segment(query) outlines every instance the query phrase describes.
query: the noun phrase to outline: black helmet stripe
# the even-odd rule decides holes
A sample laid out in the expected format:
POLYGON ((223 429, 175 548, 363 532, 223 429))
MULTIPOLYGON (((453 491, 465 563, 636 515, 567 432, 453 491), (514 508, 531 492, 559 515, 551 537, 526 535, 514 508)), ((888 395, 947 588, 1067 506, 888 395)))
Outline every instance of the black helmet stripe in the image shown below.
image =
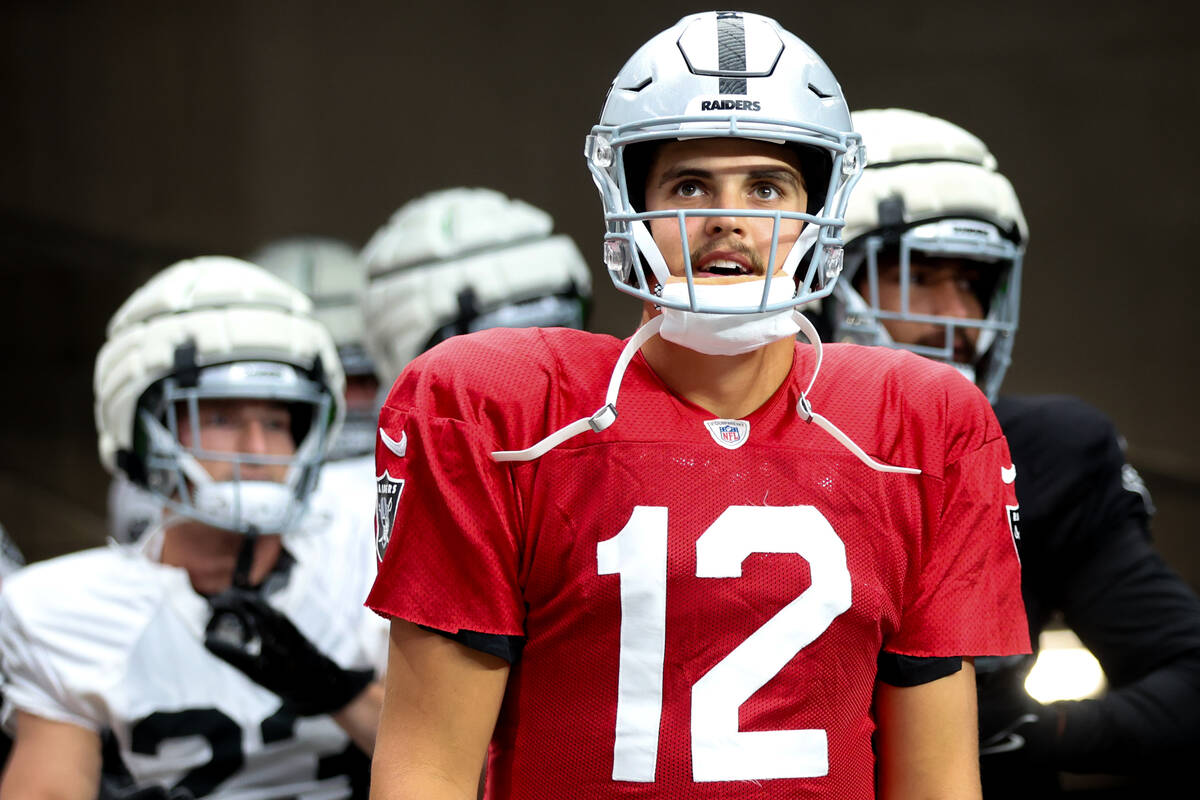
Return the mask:
MULTIPOLYGON (((746 44, 743 18, 736 12, 717 12, 718 65, 721 72, 746 73, 746 44)), ((738 78, 720 77, 719 82, 719 94, 747 94, 747 82, 744 77, 738 78)))

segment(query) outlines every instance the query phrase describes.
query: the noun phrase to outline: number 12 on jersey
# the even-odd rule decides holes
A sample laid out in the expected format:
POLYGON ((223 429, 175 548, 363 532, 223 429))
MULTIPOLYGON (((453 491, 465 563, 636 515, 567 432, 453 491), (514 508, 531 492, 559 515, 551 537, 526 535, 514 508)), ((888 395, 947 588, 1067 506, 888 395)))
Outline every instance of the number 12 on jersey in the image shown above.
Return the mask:
MULTIPOLYGON (((752 553, 798 554, 810 563, 811 584, 693 684, 691 700, 691 735, 693 778, 696 782, 816 777, 828 774, 828 739, 824 729, 739 732, 738 708, 851 606, 851 585, 844 545, 823 515, 814 507, 729 506, 696 541, 696 578, 741 578, 743 561, 752 553)), ((655 780, 662 701, 666 625, 668 542, 668 512, 666 507, 637 506, 624 528, 615 536, 597 544, 598 574, 620 576, 621 623, 617 709, 612 780, 650 783, 655 780)))

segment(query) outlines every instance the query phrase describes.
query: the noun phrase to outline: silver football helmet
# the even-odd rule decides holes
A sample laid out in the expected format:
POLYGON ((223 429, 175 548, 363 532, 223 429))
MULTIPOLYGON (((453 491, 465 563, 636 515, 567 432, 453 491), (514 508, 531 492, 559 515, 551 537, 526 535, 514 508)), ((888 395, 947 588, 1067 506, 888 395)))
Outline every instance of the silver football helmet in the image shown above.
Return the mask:
POLYGON ((305 293, 313 302, 313 316, 328 328, 333 337, 347 382, 346 413, 339 434, 329 447, 327 459, 336 460, 373 453, 378 413, 374 403, 377 387, 374 365, 364 346, 364 325, 362 317, 362 294, 366 286, 366 266, 356 249, 346 242, 324 236, 296 236, 273 241, 256 251, 249 260, 305 293))
POLYGON ((121 471, 175 514, 241 533, 285 533, 298 526, 318 476, 325 449, 341 422, 344 378, 330 333, 311 316, 312 303, 304 294, 256 266, 232 258, 211 255, 180 262, 159 273, 127 299, 109 322, 107 340, 97 357, 94 382, 100 459, 109 472, 121 471), (211 399, 263 400, 287 405, 293 452, 289 455, 204 450, 200 426, 200 402, 211 399), (261 464, 287 468, 283 482, 262 479, 261 464), (204 462, 228 464, 232 478, 213 478, 204 462))
POLYGON ((370 274, 364 299, 365 341, 382 387, 389 388, 411 358, 450 336, 495 327, 584 327, 591 300, 591 274, 575 243, 566 234, 553 234, 553 219, 545 211, 491 189, 458 187, 433 192, 406 203, 375 233, 362 252, 370 274))
MULTIPOLYGON (((861 170, 860 138, 851 128, 849 109, 833 74, 813 49, 768 17, 742 12, 707 12, 688 16, 641 47, 619 72, 611 87, 600 120, 586 140, 585 157, 603 203, 606 228, 603 258, 615 287, 644 301, 681 310, 717 313, 754 313, 783 310, 828 295, 841 269, 844 215, 848 195, 861 170), (797 146, 808 166, 804 176, 810 194, 806 213, 739 209, 669 210, 647 212, 642 201, 646 168, 643 143, 710 137, 750 138, 797 146), (654 291, 666 283, 668 268, 645 223, 654 218, 679 218, 682 232, 686 216, 773 217, 775 231, 761 301, 751 305, 701 304, 695 298, 691 263, 686 263, 689 297, 687 303, 661 298, 654 291), (769 301, 771 277, 778 265, 797 283, 795 291, 787 301, 769 301), (781 218, 805 221, 804 235, 785 253, 777 252, 781 218)), ((685 237, 683 253, 691 251, 685 237)))
POLYGON ((833 340, 898 347, 956 365, 994 401, 1009 363, 1018 319, 1021 264, 1029 230, 1011 183, 997 171, 997 161, 981 140, 951 122, 903 108, 855 111, 852 120, 871 156, 846 212, 846 246, 845 273, 822 310, 833 340), (971 285, 985 314, 981 319, 915 313, 908 302, 914 256, 964 260, 980 267, 979 278, 971 285), (903 343, 895 341, 885 326, 888 321, 927 323, 942 328, 936 343, 903 343), (899 309, 880 306, 880 271, 883 263, 899 264, 899 309), (956 335, 971 328, 978 330, 973 354, 967 361, 956 361, 956 335))

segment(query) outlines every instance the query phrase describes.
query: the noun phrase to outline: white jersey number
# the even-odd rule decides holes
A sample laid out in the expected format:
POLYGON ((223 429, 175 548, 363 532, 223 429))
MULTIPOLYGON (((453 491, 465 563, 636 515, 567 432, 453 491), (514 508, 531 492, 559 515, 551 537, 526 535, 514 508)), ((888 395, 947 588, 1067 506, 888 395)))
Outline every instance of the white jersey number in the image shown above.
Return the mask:
MULTIPOLYGON (((829 772, 826 730, 738 731, 738 708, 786 665, 803 648, 812 642, 851 604, 851 586, 844 545, 823 515, 814 507, 731 506, 696 540, 697 578, 739 578, 743 561, 752 553, 798 554, 809 562, 812 584, 693 684, 691 712, 693 778, 696 782, 816 777, 829 772)), ((618 695, 612 778, 619 781, 654 782, 661 713, 666 620, 667 508, 637 506, 625 527, 615 536, 597 545, 598 573, 620 575, 621 620, 618 695)))

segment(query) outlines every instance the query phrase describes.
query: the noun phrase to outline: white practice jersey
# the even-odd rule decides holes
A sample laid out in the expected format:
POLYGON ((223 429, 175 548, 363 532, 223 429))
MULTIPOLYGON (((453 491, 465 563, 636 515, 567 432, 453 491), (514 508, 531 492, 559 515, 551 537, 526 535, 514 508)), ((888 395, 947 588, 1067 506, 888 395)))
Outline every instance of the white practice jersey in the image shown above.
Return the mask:
MULTIPOLYGON (((322 509, 333 510, 344 522, 347 537, 355 542, 355 546, 370 551, 365 557, 371 558, 366 587, 368 593, 375 577, 377 564, 374 548, 375 535, 374 531, 377 491, 374 453, 365 455, 329 461, 323 464, 316 494, 322 509)), ((376 614, 376 619, 368 622, 366 632, 375 639, 366 643, 369 651, 377 653, 378 661, 373 665, 378 675, 382 676, 386 670, 389 624, 376 614)))
POLYGON ((337 498, 337 502, 345 511, 363 519, 367 527, 367 536, 371 539, 376 492, 375 458, 373 453, 350 458, 328 461, 322 466, 319 488, 320 494, 327 498, 337 498))
MULTIPOLYGON (((96 548, 34 564, 6 580, 0 598, 0 656, 6 678, 3 715, 7 725, 15 709, 113 735, 122 761, 137 784, 180 785, 200 796, 237 800, 283 797, 332 798, 350 795, 350 781, 337 773, 351 756, 362 759, 341 729, 327 716, 300 718, 282 712, 279 698, 206 650, 203 635, 211 612, 204 598, 195 593, 184 570, 160 564, 146 556, 162 543, 157 529, 137 545, 96 548)), ((382 664, 387 625, 362 604, 376 572, 371 537, 361 535, 361 515, 331 511, 340 503, 318 492, 304 532, 285 536, 285 548, 295 559, 284 584, 268 596, 320 650, 347 669, 382 664)))

